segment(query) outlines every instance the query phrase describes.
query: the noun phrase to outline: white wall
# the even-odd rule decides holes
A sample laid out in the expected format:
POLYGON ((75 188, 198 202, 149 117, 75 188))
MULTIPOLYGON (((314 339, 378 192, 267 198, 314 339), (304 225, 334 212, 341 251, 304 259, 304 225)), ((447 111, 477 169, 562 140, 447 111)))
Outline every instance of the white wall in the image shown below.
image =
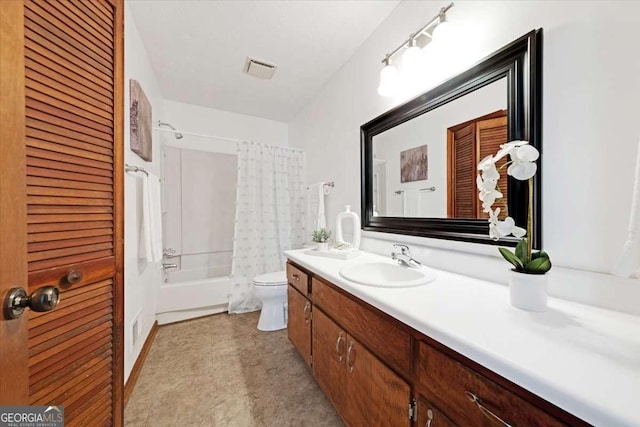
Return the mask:
MULTIPOLYGON (((142 213, 141 202, 142 180, 139 173, 127 173, 125 179, 125 320, 124 324, 125 334, 125 382, 128 377, 156 318, 156 294, 161 275, 159 266, 147 265, 146 261, 138 259, 138 247, 142 213), (141 331, 133 346, 132 323, 139 313, 141 321, 141 331)), ((125 162, 131 165, 138 165, 159 176, 161 163, 160 134, 153 132, 153 145, 152 162, 146 162, 129 149, 130 135, 129 112, 129 79, 134 79, 139 81, 152 106, 152 113, 154 122, 163 116, 163 100, 155 76, 148 60, 145 48, 141 40, 127 2, 125 2, 125 110, 124 118, 125 124, 124 132, 125 162)))
MULTIPOLYGON (((607 273, 621 250, 628 221, 634 162, 640 132, 637 126, 640 115, 640 55, 635 54, 640 36, 640 2, 519 2, 458 1, 448 15, 450 21, 457 24, 466 41, 474 46, 466 60, 472 63, 535 28, 544 28, 543 77, 543 242, 556 266, 607 273)), ((381 97, 376 93, 381 59, 412 31, 425 23, 445 2, 403 1, 290 124, 290 144, 308 150, 308 182, 333 179, 337 185, 327 201, 329 224, 345 203, 360 207, 359 127, 401 101, 381 97)), ((420 254, 426 263, 504 283, 508 266, 497 258, 495 247, 366 232, 365 247, 385 253, 391 244, 380 239, 391 239, 424 246, 420 254)), ((639 313, 640 287, 637 280, 620 280, 607 275, 578 276, 577 272, 554 268, 550 277, 551 294, 639 313)))
MULTIPOLYGON (((286 123, 235 113, 205 107, 173 101, 165 100, 164 105, 165 114, 163 121, 167 122, 182 131, 192 133, 216 136, 235 139, 248 140, 268 144, 284 146, 288 146, 288 127, 286 123)), ((216 148, 222 148, 226 147, 225 152, 230 150, 235 154, 235 144, 226 144, 219 140, 186 136, 177 142, 182 147, 190 147, 194 144, 216 144, 216 148)))

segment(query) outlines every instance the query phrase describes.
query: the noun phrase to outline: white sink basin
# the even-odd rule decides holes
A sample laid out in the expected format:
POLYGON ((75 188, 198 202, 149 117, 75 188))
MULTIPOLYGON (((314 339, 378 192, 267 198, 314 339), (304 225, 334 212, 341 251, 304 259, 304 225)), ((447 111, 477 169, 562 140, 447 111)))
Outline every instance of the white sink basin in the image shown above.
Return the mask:
POLYGON ((340 270, 340 275, 346 279, 359 284, 376 287, 411 287, 424 285, 435 280, 436 276, 435 272, 424 266, 417 269, 390 263, 378 262, 368 262, 366 263, 355 263, 347 265, 340 270))

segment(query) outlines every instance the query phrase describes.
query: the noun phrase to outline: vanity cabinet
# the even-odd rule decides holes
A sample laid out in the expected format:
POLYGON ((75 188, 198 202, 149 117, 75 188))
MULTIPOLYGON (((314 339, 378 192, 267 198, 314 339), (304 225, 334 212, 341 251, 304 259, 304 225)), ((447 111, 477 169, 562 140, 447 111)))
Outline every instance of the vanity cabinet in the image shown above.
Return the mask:
POLYGON ((476 372, 458 362, 424 342, 419 342, 416 363, 415 386, 427 399, 440 407, 456 423, 462 426, 493 426, 498 425, 554 427, 565 425, 550 415, 476 372))
POLYGON ((308 365, 311 366, 312 357, 311 334, 312 304, 307 297, 308 287, 308 278, 307 274, 289 264, 287 266, 287 277, 288 285, 287 289, 288 301, 288 337, 294 346, 308 365), (302 289, 305 293, 300 293, 302 289))
POLYGON ((349 426, 409 426, 411 421, 408 416, 408 403, 410 399, 410 386, 349 334, 320 310, 316 310, 314 314, 312 334, 313 340, 313 372, 316 380, 349 426))
POLYGON ((430 427, 525 426, 529 427, 584 426, 588 424, 437 342, 325 280, 290 263, 287 268, 289 284, 289 338, 310 367, 318 383, 348 426, 411 426, 430 427))

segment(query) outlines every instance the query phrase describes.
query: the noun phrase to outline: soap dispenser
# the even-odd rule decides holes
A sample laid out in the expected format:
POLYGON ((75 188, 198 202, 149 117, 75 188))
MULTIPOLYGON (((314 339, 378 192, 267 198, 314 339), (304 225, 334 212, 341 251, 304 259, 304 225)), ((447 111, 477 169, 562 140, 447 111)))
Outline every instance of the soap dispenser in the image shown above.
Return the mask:
POLYGON ((359 249, 361 237, 361 227, 359 215, 355 212, 351 212, 350 205, 345 205, 345 211, 340 213, 337 215, 336 230, 336 244, 344 243, 348 244, 351 248, 355 250, 359 249), (353 241, 351 242, 344 241, 342 225, 344 220, 351 221, 353 229, 353 241))

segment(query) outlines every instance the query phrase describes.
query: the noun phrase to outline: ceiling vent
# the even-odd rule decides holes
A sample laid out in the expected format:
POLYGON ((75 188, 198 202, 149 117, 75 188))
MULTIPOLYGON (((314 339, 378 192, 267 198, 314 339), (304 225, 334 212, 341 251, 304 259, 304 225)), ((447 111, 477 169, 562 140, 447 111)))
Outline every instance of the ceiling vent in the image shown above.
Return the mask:
POLYGON ((263 79, 272 79, 276 69, 276 65, 271 64, 248 57, 247 57, 244 68, 244 72, 249 75, 263 79))

